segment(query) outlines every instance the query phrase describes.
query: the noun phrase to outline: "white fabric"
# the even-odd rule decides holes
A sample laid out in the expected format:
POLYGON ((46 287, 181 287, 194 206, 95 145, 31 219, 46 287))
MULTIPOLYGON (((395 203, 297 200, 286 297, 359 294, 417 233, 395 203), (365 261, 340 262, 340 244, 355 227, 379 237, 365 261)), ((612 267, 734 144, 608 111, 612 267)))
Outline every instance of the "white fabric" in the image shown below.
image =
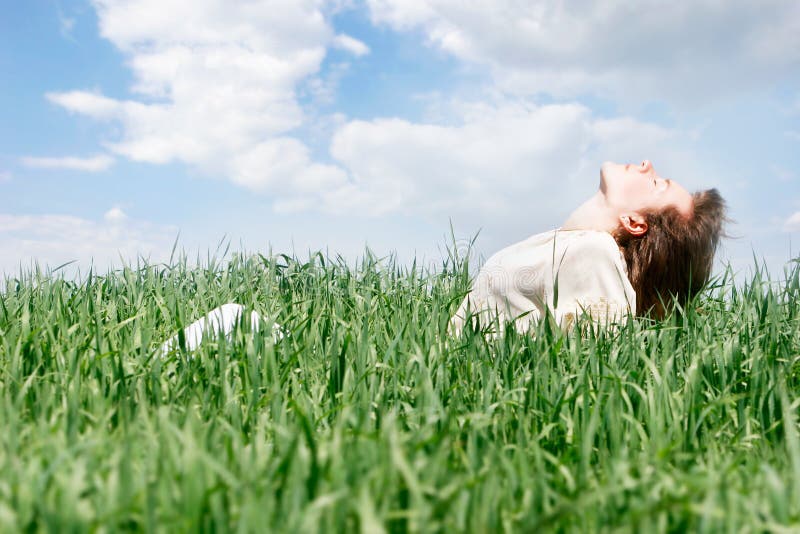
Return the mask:
POLYGON ((586 312, 596 321, 606 323, 622 320, 627 314, 635 314, 636 294, 628 278, 624 259, 613 237, 607 232, 587 230, 554 230, 539 234, 501 250, 489 258, 473 282, 472 289, 450 321, 449 331, 457 335, 463 328, 468 308, 477 317, 481 327, 487 327, 497 316, 501 330, 505 322, 513 320, 517 331, 525 332, 549 309, 558 323, 568 330, 581 313, 586 312))
MULTIPOLYGON (((227 303, 212 310, 205 316, 195 321, 184 329, 185 346, 188 351, 196 350, 206 335, 214 339, 222 332, 229 340, 235 327, 239 322, 241 317, 245 316, 244 306, 234 303, 227 303)), ((179 338, 177 333, 161 345, 161 354, 165 355, 179 346, 179 338)), ((253 331, 259 331, 263 319, 257 312, 253 311, 249 315, 250 327, 253 331)), ((273 327, 273 337, 278 340, 284 336, 277 322, 273 327)))

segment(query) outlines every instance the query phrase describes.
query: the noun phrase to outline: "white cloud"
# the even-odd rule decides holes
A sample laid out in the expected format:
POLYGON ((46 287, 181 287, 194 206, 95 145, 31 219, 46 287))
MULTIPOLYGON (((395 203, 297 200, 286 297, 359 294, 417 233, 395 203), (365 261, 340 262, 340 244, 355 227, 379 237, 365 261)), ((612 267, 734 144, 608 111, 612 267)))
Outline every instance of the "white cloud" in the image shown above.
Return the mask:
POLYGON ((796 232, 800 231, 800 211, 793 214, 787 218, 784 222, 783 227, 785 232, 796 232))
MULTIPOLYGON (((693 133, 670 130, 630 118, 599 119, 585 106, 574 104, 540 106, 500 99, 493 103, 452 103, 448 125, 422 124, 391 118, 345 122, 337 117, 329 149, 335 163, 321 163, 298 137, 300 129, 315 129, 297 94, 310 90, 312 102, 330 100, 340 75, 335 64, 319 76, 328 46, 343 46, 357 55, 369 50, 350 37, 336 34, 326 21, 322 0, 283 0, 275 4, 225 2, 221 0, 95 0, 101 33, 127 55, 134 75, 137 99, 117 100, 95 92, 77 91, 47 94, 48 100, 73 112, 122 124, 122 138, 105 145, 112 152, 136 161, 155 163, 182 162, 212 175, 222 176, 242 187, 272 195, 277 211, 310 209, 338 213, 430 213, 496 214, 517 222, 525 217, 543 219, 577 199, 603 159, 670 161, 677 170, 688 157, 677 147, 693 133)), ((593 14, 614 22, 621 16, 617 10, 598 7, 557 16, 545 9, 530 16, 518 3, 486 11, 479 5, 429 0, 369 2, 375 19, 401 29, 423 27, 432 42, 462 58, 487 63, 500 74, 514 72, 535 73, 538 57, 544 67, 585 75, 581 51, 588 47, 593 28, 586 17, 593 14), (576 22, 574 40, 555 38, 565 23, 576 22)), ((652 14, 644 19, 652 27, 652 14)))
POLYGON ((284 197, 310 194, 311 185, 321 188, 317 193, 331 193, 324 188, 341 187, 346 176, 342 170, 312 162, 306 146, 296 138, 297 129, 308 125, 309 118, 297 99, 301 86, 312 79, 310 90, 317 101, 329 100, 341 75, 338 71, 314 85, 313 78, 320 70, 328 46, 340 46, 357 55, 369 52, 365 44, 345 35, 336 36, 325 18, 326 3, 321 0, 278 0, 271 2, 227 2, 223 0, 95 0, 101 34, 125 53, 134 76, 135 99, 117 100, 95 92, 75 91, 48 93, 48 100, 72 112, 122 125, 120 138, 104 144, 109 151, 135 161, 159 164, 182 162, 206 174, 227 178, 238 185, 284 197))
POLYGON ((103 220, 94 220, 61 214, 24 215, 0 214, 0 273, 17 274, 21 265, 23 269, 29 268, 34 261, 52 268, 74 260, 84 269, 92 264, 102 270, 113 265, 120 266, 120 256, 127 261, 135 261, 138 256, 150 257, 154 262, 168 259, 177 232, 177 228, 126 218, 115 218, 109 225, 108 214, 115 213, 113 207, 103 220))
POLYGON ((13 174, 12 176, 11 172, 5 171, 0 171, 0 184, 10 182, 13 178, 13 174))
POLYGON ((771 0, 766 2, 701 0, 687 3, 646 0, 633 2, 584 1, 580 2, 496 0, 492 2, 462 2, 458 0, 368 0, 372 20, 400 31, 422 29, 431 45, 463 60, 490 68, 495 80, 504 89, 527 95, 542 91, 561 96, 570 96, 592 92, 623 99, 633 98, 642 101, 658 98, 686 101, 709 99, 723 93, 741 90, 754 84, 769 88, 774 80, 790 76, 800 57, 800 3, 793 0, 771 0))
POLYGON ((46 93, 46 97, 49 101, 62 107, 72 112, 83 114, 96 119, 107 120, 123 118, 122 110, 123 106, 119 101, 94 93, 82 91, 71 91, 60 93, 46 93))
POLYGON ((344 34, 338 34, 333 41, 333 47, 348 51, 358 57, 360 57, 370 53, 370 49, 366 44, 359 40, 344 34))
POLYGON ((296 193, 312 194, 336 188, 345 184, 348 179, 344 171, 334 166, 313 163, 309 155, 308 148, 302 143, 292 138, 276 138, 256 145, 250 150, 236 157, 231 163, 232 179, 235 183, 254 190, 269 190, 281 195, 296 193))
POLYGON ((108 210, 103 216, 104 220, 110 223, 122 223, 128 219, 127 215, 120 207, 116 206, 108 210))
MULTIPOLYGON (((341 81, 348 72, 350 68, 350 63, 344 63, 330 64, 324 76, 315 76, 309 79, 304 85, 304 93, 311 97, 309 102, 313 106, 325 106, 333 103, 341 81)), ((315 117, 313 128, 315 130, 319 129, 319 122, 325 119, 322 117, 315 117)))
POLYGON ((378 119, 371 121, 351 121, 339 129, 333 139, 331 151, 335 159, 353 175, 354 181, 348 195, 325 195, 325 208, 351 210, 361 206, 373 213, 446 213, 471 222, 501 219, 509 223, 550 224, 594 191, 601 161, 607 159, 637 161, 646 157, 658 163, 668 163, 665 170, 681 173, 673 177, 691 187, 699 185, 700 168, 681 146, 691 138, 689 134, 629 118, 599 119, 588 108, 575 104, 538 106, 523 102, 482 103, 460 104, 449 113, 461 116, 459 124, 452 126, 417 124, 398 119, 378 119))
POLYGON ((22 164, 30 168, 69 170, 92 172, 100 172, 109 169, 115 162, 114 158, 106 155, 98 155, 86 158, 70 157, 25 157, 21 158, 22 164))

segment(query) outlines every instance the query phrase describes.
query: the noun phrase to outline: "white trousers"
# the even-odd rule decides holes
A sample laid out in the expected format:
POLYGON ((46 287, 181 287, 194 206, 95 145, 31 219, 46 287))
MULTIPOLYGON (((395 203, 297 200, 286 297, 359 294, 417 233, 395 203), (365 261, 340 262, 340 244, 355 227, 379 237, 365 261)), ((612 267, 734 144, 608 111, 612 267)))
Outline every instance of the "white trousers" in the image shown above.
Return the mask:
MULTIPOLYGON (((196 349, 207 337, 214 339, 221 334, 230 339, 236 325, 247 320, 244 306, 236 303, 227 303, 212 310, 203 317, 186 326, 183 332, 186 349, 191 351, 196 349)), ((175 334, 161 345, 161 355, 165 356, 171 351, 179 348, 179 335, 175 334)), ((251 311, 249 315, 249 326, 254 331, 258 331, 264 321, 256 311, 251 311)), ((273 326, 273 336, 276 341, 282 338, 283 334, 280 326, 276 322, 273 326)))

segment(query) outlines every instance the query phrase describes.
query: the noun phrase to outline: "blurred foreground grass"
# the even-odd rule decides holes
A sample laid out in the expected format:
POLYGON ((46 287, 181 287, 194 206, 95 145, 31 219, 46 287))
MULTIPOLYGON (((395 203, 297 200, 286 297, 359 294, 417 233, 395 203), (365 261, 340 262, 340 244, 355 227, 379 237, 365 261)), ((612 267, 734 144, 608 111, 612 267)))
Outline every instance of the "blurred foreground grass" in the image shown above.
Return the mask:
POLYGON ((470 285, 465 264, 451 257, 435 273, 367 255, 356 267, 318 255, 305 262, 283 256, 239 256, 224 264, 211 261, 202 267, 142 265, 74 282, 49 273, 32 272, 19 279, 7 279, 0 300, 0 530, 312 531, 415 532, 491 531, 796 531, 800 526, 800 437, 797 418, 800 401, 800 274, 797 269, 778 285, 756 276, 739 287, 722 278, 693 308, 660 322, 634 320, 615 332, 564 334, 544 321, 532 337, 510 332, 494 340, 469 331, 457 339, 445 336, 447 321, 470 285), (277 343, 267 334, 239 330, 233 339, 207 342, 192 357, 182 352, 160 360, 155 354, 160 342, 213 307, 234 300, 282 324, 288 335, 277 343))

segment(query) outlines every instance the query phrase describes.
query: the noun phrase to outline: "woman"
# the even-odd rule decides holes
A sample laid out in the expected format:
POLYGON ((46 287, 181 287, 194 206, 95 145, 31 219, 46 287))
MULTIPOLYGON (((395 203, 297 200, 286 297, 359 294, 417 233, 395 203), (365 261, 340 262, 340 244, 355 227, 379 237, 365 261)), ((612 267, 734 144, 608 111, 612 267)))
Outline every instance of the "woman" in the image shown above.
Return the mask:
MULTIPOLYGON (((601 168, 600 187, 596 194, 573 212, 561 228, 533 236, 498 252, 486 262, 449 325, 449 333, 457 335, 471 316, 481 328, 490 328, 496 323, 501 330, 511 320, 518 331, 525 331, 548 311, 564 328, 569 328, 581 313, 588 313, 593 319, 603 323, 621 320, 628 315, 650 315, 661 318, 671 297, 685 302, 700 290, 708 279, 725 216, 725 204, 716 189, 690 193, 677 183, 659 176, 648 160, 639 165, 604 163, 601 168)), ((206 333, 230 335, 235 325, 248 317, 241 305, 230 303, 217 308, 185 329, 184 337, 187 349, 195 349, 206 333)), ((178 346, 177 334, 161 346, 164 354, 178 346)), ((251 312, 249 319, 251 328, 258 329, 261 321, 257 313, 251 312)), ((274 326, 273 336, 282 337, 280 326, 274 326)))
POLYGON ((525 331, 548 311, 564 328, 569 328, 580 314, 585 312, 598 322, 607 323, 633 315, 662 317, 669 302, 673 297, 684 303, 701 289, 708 279, 725 216, 725 205, 716 188, 691 194, 677 183, 659 176, 648 160, 638 165, 624 165, 607 162, 601 166, 599 191, 573 212, 560 229, 536 235, 500 251, 488 260, 474 281, 472 289, 450 321, 449 332, 458 335, 468 317, 473 317, 483 329, 495 324, 501 329, 511 320, 518 331, 525 331))

